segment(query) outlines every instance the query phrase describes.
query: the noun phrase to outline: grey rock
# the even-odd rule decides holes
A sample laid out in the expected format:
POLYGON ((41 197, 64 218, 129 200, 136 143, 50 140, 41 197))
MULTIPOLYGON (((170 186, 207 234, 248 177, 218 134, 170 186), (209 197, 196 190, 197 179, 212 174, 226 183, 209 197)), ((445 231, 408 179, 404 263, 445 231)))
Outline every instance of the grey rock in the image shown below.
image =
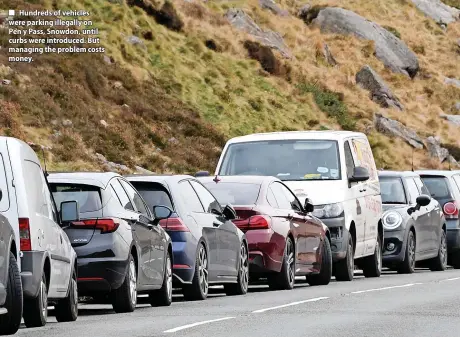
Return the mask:
POLYGON ((113 81, 112 87, 115 89, 122 89, 123 87, 123 83, 120 81, 115 81, 114 83, 113 81))
POLYGON ((455 125, 460 127, 460 115, 453 115, 441 114, 440 117, 446 120, 455 125))
POLYGON ((112 60, 109 56, 105 55, 103 57, 103 61, 107 64, 111 65, 112 64, 112 60))
POLYGON ((439 24, 445 26, 460 19, 460 10, 449 6, 445 4, 440 0, 411 0, 419 10, 439 24))
POLYGON ((266 46, 277 50, 281 53, 283 57, 287 58, 291 58, 292 56, 291 52, 284 42, 284 40, 280 34, 276 32, 269 30, 263 30, 254 22, 252 18, 248 15, 241 9, 236 8, 232 8, 226 12, 225 16, 231 25, 238 29, 247 33, 252 36, 262 44, 266 46))
POLYGON ((105 127, 108 127, 108 123, 104 120, 100 120, 100 124, 105 127))
POLYGON ((139 46, 143 48, 147 48, 146 47, 143 41, 143 40, 136 36, 132 35, 128 37, 127 36, 126 41, 131 44, 139 46))
POLYGON ((93 156, 111 171, 124 172, 130 172, 130 169, 126 165, 120 164, 115 163, 107 160, 106 157, 99 153, 97 153, 93 156))
POLYGON ((384 81, 369 65, 365 65, 356 75, 356 82, 363 88, 369 91, 371 99, 385 108, 389 108, 392 107, 401 110, 405 109, 398 98, 394 95, 384 81))
POLYGON ((125 104, 122 105, 122 109, 127 110, 131 109, 130 108, 130 106, 129 105, 125 103, 125 104))
POLYGON ((96 159, 102 162, 107 162, 107 159, 102 154, 98 153, 96 153, 95 156, 96 159))
POLYGON ((67 119, 63 120, 62 121, 62 125, 65 127, 69 127, 73 125, 73 122, 71 120, 67 119))
POLYGON ((459 88, 460 88, 460 80, 452 78, 445 77, 447 78, 444 79, 444 83, 449 85, 453 85, 459 88))
POLYGON ((139 166, 135 166, 136 172, 136 174, 154 174, 154 172, 150 171, 139 166))
POLYGON ((409 144, 415 148, 422 149, 424 148, 423 140, 419 137, 415 131, 405 126, 401 123, 395 120, 390 119, 382 115, 377 113, 375 116, 374 123, 377 131, 390 136, 402 138, 404 140, 409 144))
POLYGON ((53 126, 57 126, 59 122, 57 121, 59 120, 52 120, 51 123, 53 126))
POLYGON ((460 167, 460 165, 456 159, 451 155, 449 155, 447 159, 451 166, 452 167, 460 167))
POLYGON ((1 82, 2 85, 10 85, 11 84, 11 80, 3 79, 1 82))
POLYGON ((345 35, 353 35, 359 38, 367 40, 371 40, 375 42, 375 51, 376 57, 380 60, 390 69, 394 72, 406 74, 412 78, 416 75, 419 69, 419 63, 416 54, 401 40, 378 24, 370 21, 359 15, 351 11, 334 7, 330 7, 320 10, 317 17, 313 20, 313 24, 319 27, 323 33, 333 33, 345 35))
POLYGON ((321 52, 324 59, 328 64, 332 66, 336 66, 338 64, 331 52, 328 45, 325 43, 323 43, 322 46, 321 52))
POLYGON ((312 7, 310 4, 304 4, 299 10, 297 14, 298 17, 302 19, 306 18, 309 12, 312 7))
POLYGON ((435 137, 431 136, 426 139, 426 143, 429 154, 432 158, 436 158, 439 162, 443 162, 447 159, 449 155, 449 151, 446 149, 441 147, 441 142, 439 137, 435 137))
POLYGON ((173 144, 177 144, 180 142, 174 137, 173 137, 169 139, 168 142, 173 144))
POLYGON ((53 132, 52 138, 58 138, 62 135, 60 131, 54 131, 54 134, 53 132))
POLYGON ((460 101, 455 103, 454 108, 455 110, 460 111, 460 101))
POLYGON ((290 13, 286 10, 281 9, 274 0, 259 0, 259 3, 262 8, 270 10, 273 13, 280 16, 288 16, 289 14, 290 13))

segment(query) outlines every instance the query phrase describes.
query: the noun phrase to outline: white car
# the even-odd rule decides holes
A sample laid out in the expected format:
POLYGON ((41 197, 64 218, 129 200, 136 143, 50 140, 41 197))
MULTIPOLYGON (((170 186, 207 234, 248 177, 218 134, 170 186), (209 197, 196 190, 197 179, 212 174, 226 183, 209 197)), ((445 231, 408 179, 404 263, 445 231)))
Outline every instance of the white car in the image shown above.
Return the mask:
POLYGON ((250 175, 265 175, 278 177, 295 193, 303 204, 308 196, 315 207, 313 214, 322 220, 330 229, 335 276, 338 281, 349 281, 353 279, 355 262, 363 270, 365 277, 380 277, 382 262, 383 227, 381 222, 382 206, 378 176, 372 152, 366 136, 361 133, 345 131, 303 131, 299 132, 283 132, 256 134, 233 138, 226 143, 214 174, 221 176, 250 175))
MULTIPOLYGON (((9 220, 14 231, 16 239, 20 247, 20 258, 18 262, 22 282, 24 301, 23 316, 26 327, 34 327, 45 326, 47 319, 47 309, 50 302, 56 305, 56 320, 61 321, 76 321, 78 313, 78 303, 76 265, 76 254, 67 236, 59 224, 66 223, 61 221, 50 192, 46 178, 36 154, 29 145, 15 138, 0 137, 0 158, 2 162, 0 174, 5 180, 6 190, 2 192, 9 198, 9 208, 1 214, 9 220)), ((77 202, 68 202, 61 205, 65 219, 69 221, 78 220, 78 207, 77 202)))

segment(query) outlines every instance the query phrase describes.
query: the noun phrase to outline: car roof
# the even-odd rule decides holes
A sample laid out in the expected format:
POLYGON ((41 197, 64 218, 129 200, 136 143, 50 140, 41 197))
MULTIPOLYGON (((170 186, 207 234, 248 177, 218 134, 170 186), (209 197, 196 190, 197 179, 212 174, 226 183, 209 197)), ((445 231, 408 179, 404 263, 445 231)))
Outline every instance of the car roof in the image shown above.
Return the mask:
POLYGON ((49 172, 48 181, 51 183, 68 183, 81 184, 92 185, 97 186, 101 188, 105 188, 108 184, 111 179, 115 177, 122 177, 118 174, 113 172, 49 172))
POLYGON ((460 170, 417 170, 416 173, 418 173, 420 175, 424 175, 441 176, 450 177, 456 174, 460 174, 460 170))
POLYGON ((417 172, 409 171, 390 171, 385 170, 383 171, 378 171, 378 176, 381 177, 419 177, 419 175, 417 172))
POLYGON ((366 138, 364 133, 348 131, 336 131, 325 130, 321 131, 293 131, 281 132, 259 133, 252 134, 233 138, 228 141, 229 144, 233 143, 248 142, 257 141, 280 140, 342 140, 353 136, 358 137, 362 137, 366 138))
POLYGON ((150 174, 146 175, 142 174, 134 174, 132 175, 127 175, 123 176, 129 181, 134 182, 146 182, 169 183, 177 183, 185 179, 196 179, 195 177, 188 175, 182 175, 160 174, 150 174))
MULTIPOLYGON (((253 175, 255 176, 247 175, 236 175, 232 176, 217 176, 218 180, 217 182, 244 183, 249 183, 260 184, 267 183, 273 181, 281 181, 277 178, 272 176, 261 176, 253 175)), ((206 177, 201 177, 197 178, 204 183, 211 182, 216 182, 216 176, 208 176, 206 177)))

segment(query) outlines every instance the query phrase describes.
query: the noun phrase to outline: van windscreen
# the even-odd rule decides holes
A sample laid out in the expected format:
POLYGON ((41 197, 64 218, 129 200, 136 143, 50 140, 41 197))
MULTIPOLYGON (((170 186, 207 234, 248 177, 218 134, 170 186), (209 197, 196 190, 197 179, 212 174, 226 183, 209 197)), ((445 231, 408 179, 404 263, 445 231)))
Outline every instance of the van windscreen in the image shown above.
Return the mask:
POLYGON ((274 176, 285 181, 316 180, 341 180, 340 160, 337 141, 329 140, 274 140, 272 141, 260 141, 231 144, 227 150, 218 175, 251 175, 274 176))
POLYGON ((64 201, 77 201, 79 206, 79 210, 81 213, 98 211, 102 208, 101 193, 100 188, 91 185, 77 184, 72 184, 50 183, 51 190, 56 203, 56 207, 60 208, 60 204, 64 201))

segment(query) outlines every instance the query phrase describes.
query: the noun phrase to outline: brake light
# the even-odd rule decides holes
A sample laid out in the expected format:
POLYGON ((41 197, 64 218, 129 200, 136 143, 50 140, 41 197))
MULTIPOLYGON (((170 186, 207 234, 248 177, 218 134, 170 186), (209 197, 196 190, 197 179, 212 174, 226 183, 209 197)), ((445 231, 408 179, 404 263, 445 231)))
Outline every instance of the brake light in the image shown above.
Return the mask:
POLYGON ((455 201, 451 201, 446 203, 445 203, 443 207, 443 211, 445 215, 446 219, 457 219, 459 214, 459 210, 457 206, 455 201))
POLYGON ((271 227, 270 222, 271 224, 271 219, 269 216, 263 215, 255 215, 246 219, 240 220, 242 219, 233 220, 234 224, 239 228, 242 230, 249 230, 266 229, 270 229, 271 227))
POLYGON ((32 251, 31 247, 30 228, 29 219, 27 218, 19 218, 19 224, 20 244, 20 250, 23 251, 32 251))
POLYGON ((120 222, 118 219, 108 218, 106 219, 90 219, 82 220, 78 222, 73 222, 72 225, 76 227, 93 227, 100 230, 101 234, 106 233, 110 233, 114 232, 118 229, 120 222))
POLYGON ((168 231, 184 232, 188 232, 190 231, 188 228, 179 217, 175 217, 173 218, 169 218, 161 220, 160 221, 160 225, 168 231))

